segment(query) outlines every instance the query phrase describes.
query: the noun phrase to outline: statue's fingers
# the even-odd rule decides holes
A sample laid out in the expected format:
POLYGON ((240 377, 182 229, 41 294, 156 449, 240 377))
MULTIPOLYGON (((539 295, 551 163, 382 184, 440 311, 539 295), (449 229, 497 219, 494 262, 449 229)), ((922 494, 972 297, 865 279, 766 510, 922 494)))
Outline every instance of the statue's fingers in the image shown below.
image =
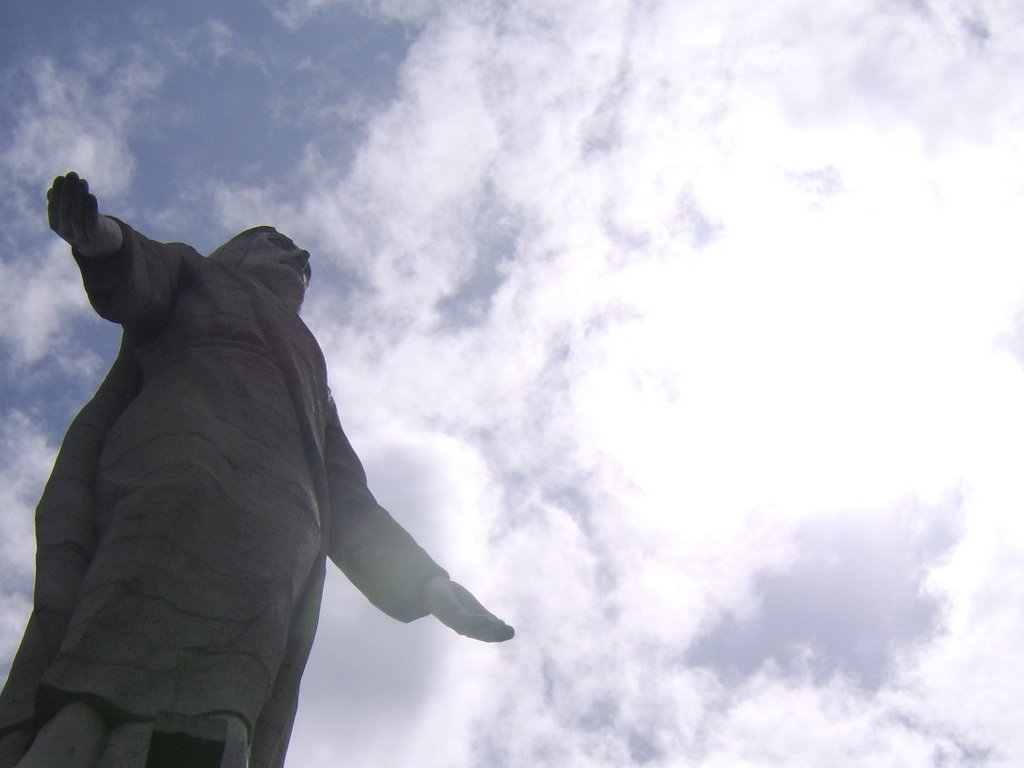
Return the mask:
POLYGON ((499 619, 495 618, 480 627, 480 632, 476 638, 485 642, 504 642, 513 638, 515 634, 514 628, 503 621, 499 619))
POLYGON ((506 636, 499 639, 509 639, 514 633, 509 625, 488 609, 468 590, 457 583, 453 582, 457 598, 463 611, 477 620, 488 624, 499 629, 499 634, 503 634, 507 629, 510 633, 506 636))
POLYGON ((61 188, 61 195, 58 208, 59 224, 58 233, 66 239, 74 238, 73 223, 74 208, 80 193, 80 182, 76 173, 72 172, 64 176, 61 188))
POLYGON ((74 171, 66 173, 60 188, 60 222, 63 227, 70 230, 72 214, 75 204, 82 192, 82 181, 74 171))
POLYGON ((63 181, 62 177, 57 177, 47 192, 47 211, 48 223, 50 227, 54 232, 58 232, 59 226, 59 208, 63 181))
POLYGON ((484 642, 502 642, 511 639, 514 635, 514 629, 495 616, 465 616, 457 627, 451 627, 460 634, 484 642))
POLYGON ((91 241, 95 231, 98 214, 98 205, 95 197, 87 192, 87 186, 84 185, 78 189, 71 206, 70 224, 75 243, 80 246, 88 245, 91 241))
POLYGON ((98 202, 94 194, 88 193, 83 200, 81 212, 81 221, 87 238, 91 241, 97 233, 99 221, 98 202))
POLYGON ((477 613, 482 612, 488 615, 492 615, 469 590, 457 582, 452 581, 451 583, 455 597, 461 606, 466 610, 472 613, 477 613))
POLYGON ((436 618, 453 630, 461 635, 487 642, 498 642, 510 639, 514 634, 514 630, 508 625, 485 608, 466 588, 454 581, 446 580, 431 592, 430 607, 436 618))
POLYGON ((440 611, 434 615, 446 625, 461 635, 487 642, 499 642, 507 640, 514 636, 513 628, 481 606, 477 609, 469 610, 454 606, 450 606, 448 610, 440 611))

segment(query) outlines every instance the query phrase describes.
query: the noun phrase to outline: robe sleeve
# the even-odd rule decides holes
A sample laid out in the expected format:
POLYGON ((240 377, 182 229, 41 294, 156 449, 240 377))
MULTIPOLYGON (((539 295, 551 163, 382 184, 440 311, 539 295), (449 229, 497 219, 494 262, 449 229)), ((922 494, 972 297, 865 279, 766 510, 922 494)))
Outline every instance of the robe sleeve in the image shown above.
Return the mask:
POLYGON ((422 601, 422 586, 434 576, 449 576, 377 502, 368 488, 364 469, 344 433, 332 403, 327 425, 326 460, 331 513, 328 556, 375 606, 399 621, 408 622, 429 614, 422 601))
POLYGON ((137 337, 161 327, 173 300, 175 291, 183 272, 183 262, 200 255, 190 247, 181 243, 160 243, 147 238, 115 218, 122 231, 122 246, 118 252, 104 257, 90 258, 73 249, 72 253, 80 269, 88 298, 95 311, 103 318, 122 325, 129 333, 137 337))

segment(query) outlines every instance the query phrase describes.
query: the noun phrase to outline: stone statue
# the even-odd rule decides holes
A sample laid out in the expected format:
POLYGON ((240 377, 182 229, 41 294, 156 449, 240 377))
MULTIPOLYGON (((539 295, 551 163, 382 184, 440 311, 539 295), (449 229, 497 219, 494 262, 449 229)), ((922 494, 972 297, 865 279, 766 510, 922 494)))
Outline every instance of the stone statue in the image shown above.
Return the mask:
POLYGON ((373 498, 360 462, 343 432, 329 389, 323 353, 298 314, 310 277, 309 254, 269 226, 245 231, 205 257, 185 244, 153 242, 118 220, 101 214, 86 181, 71 173, 56 179, 47 195, 50 227, 71 246, 91 304, 100 316, 123 326, 122 349, 105 381, 70 426, 37 510, 37 569, 33 612, 0 699, 0 768, 158 768, 162 766, 279 768, 283 763, 297 702, 299 683, 317 624, 327 557, 380 609, 404 623, 431 614, 462 635, 489 642, 509 640, 515 633, 437 565, 373 498))

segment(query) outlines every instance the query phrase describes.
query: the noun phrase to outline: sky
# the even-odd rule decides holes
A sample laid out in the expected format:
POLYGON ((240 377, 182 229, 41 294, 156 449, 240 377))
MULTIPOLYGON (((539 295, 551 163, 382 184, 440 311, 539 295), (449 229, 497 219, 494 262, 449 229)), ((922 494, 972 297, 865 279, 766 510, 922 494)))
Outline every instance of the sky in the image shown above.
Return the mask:
POLYGON ((102 208, 155 240, 188 242, 205 254, 242 228, 271 223, 312 252, 313 282, 302 315, 323 346, 342 420, 378 498, 456 578, 518 631, 506 645, 475 644, 426 619, 404 626, 375 611, 339 572, 331 573, 287 763, 292 768, 416 765, 431 768, 844 766, 1005 767, 1024 765, 1024 521, 1024 273, 1019 230, 1024 217, 1024 8, 1015 0, 718 0, 279 0, 198 2, 10 0, 0 35, 0 525, 0 675, 6 671, 32 605, 33 510, 66 426, 114 359, 119 329, 92 314, 67 247, 46 228, 44 192, 55 175, 74 169, 89 180, 102 208))

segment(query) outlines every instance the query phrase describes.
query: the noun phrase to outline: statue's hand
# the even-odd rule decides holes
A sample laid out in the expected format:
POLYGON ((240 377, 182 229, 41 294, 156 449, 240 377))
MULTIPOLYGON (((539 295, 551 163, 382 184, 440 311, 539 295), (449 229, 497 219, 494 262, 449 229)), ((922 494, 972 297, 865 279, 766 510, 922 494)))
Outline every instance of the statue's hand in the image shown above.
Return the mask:
POLYGON ((111 255, 119 250, 122 244, 122 232, 116 221, 98 213, 97 198, 89 192, 88 182, 73 172, 56 178, 47 193, 47 211, 50 228, 64 240, 84 256, 95 258, 111 255))
POLYGON ((491 613, 463 586, 444 577, 439 576, 430 580, 424 587, 425 601, 431 613, 443 623, 461 635, 486 642, 501 642, 511 639, 514 635, 514 629, 503 621, 491 613))

